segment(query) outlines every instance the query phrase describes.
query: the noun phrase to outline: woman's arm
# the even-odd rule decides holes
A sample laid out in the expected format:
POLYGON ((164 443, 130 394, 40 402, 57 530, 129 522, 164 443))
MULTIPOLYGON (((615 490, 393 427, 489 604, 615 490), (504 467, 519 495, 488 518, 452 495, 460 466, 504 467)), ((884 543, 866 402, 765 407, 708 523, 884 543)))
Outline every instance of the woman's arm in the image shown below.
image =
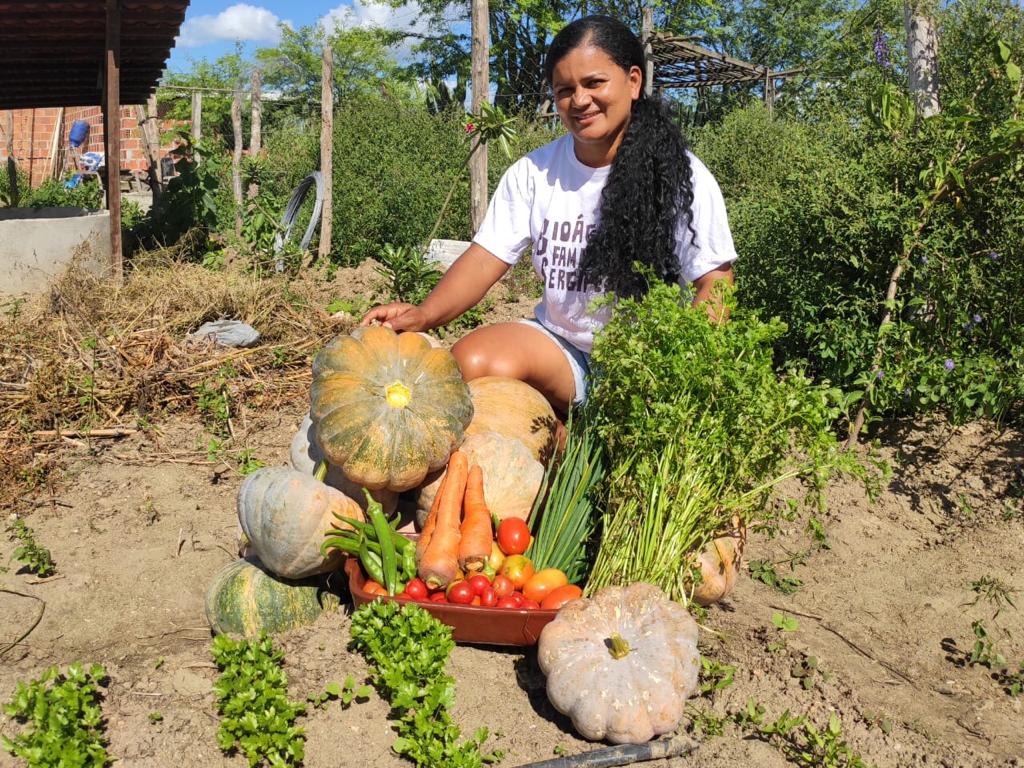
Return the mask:
POLYGON ((712 321, 717 322, 723 322, 727 319, 728 313, 721 301, 720 297, 713 292, 716 281, 723 280, 730 285, 734 285, 734 277, 731 263, 710 271, 695 280, 693 284, 695 293, 693 301, 694 306, 703 305, 712 321))
POLYGON ((375 320, 396 331, 427 331, 445 324, 476 305, 493 285, 503 276, 511 266, 473 242, 447 271, 422 304, 394 303, 374 307, 365 315, 360 324, 365 327, 375 320))

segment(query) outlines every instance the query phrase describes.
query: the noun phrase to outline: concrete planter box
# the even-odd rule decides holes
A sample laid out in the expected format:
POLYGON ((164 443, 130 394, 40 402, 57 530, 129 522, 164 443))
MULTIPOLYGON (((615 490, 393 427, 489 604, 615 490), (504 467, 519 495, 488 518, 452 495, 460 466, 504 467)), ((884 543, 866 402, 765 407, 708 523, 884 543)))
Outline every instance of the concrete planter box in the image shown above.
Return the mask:
POLYGON ((111 262, 110 220, 108 211, 90 211, 72 208, 44 208, 38 209, 0 208, 0 294, 7 296, 44 291, 73 262, 95 274, 102 276, 109 274, 111 262))

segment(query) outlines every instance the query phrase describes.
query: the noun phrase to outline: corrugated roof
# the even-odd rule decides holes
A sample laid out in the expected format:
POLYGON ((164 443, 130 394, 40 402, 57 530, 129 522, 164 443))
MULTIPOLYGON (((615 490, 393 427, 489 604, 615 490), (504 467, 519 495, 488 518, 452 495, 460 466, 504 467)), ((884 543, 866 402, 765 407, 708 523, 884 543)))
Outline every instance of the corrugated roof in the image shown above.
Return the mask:
MULTIPOLYGON (((98 105, 102 103, 102 74, 104 66, 107 0, 0 0, 0 108, 98 105)), ((121 0, 121 104, 143 104, 159 80, 190 0, 121 0)))

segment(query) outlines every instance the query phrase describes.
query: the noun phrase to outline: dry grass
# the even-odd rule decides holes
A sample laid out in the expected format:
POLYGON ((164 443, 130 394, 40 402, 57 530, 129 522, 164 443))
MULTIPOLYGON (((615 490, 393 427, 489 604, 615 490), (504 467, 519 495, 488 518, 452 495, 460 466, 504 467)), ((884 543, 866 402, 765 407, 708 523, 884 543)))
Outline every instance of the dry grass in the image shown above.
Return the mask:
POLYGON ((0 504, 15 485, 24 488, 44 478, 50 457, 40 446, 105 431, 142 428, 162 413, 196 408, 204 418, 227 422, 213 426, 230 429, 231 401, 244 397, 247 406, 272 408, 288 399, 308 396, 310 356, 335 334, 346 328, 324 312, 326 289, 316 278, 256 277, 239 268, 219 272, 150 255, 119 287, 73 267, 43 296, 7 303, 0 317, 0 484, 0 504), (229 349, 187 340, 186 335, 204 322, 224 318, 241 319, 262 333, 258 346, 246 349, 229 349))

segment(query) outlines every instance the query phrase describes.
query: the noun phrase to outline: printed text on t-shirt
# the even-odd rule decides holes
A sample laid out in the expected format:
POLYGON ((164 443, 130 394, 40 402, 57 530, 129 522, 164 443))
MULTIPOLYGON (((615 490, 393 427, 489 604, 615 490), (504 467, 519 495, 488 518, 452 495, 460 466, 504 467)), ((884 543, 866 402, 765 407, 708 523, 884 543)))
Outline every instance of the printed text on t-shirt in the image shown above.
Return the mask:
POLYGON ((586 223, 582 214, 574 221, 552 222, 545 218, 541 232, 537 240, 537 255, 540 259, 542 279, 548 289, 583 292, 600 289, 598 285, 580 276, 578 267, 580 259, 595 225, 586 223))

